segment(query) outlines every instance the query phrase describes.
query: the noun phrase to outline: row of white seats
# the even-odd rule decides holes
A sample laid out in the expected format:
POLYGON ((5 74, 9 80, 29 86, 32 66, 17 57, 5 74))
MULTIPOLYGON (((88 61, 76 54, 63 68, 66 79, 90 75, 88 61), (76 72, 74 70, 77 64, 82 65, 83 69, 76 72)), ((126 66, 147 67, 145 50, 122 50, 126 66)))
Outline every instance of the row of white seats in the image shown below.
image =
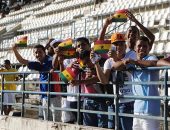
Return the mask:
POLYGON ((30 72, 31 70, 27 68, 29 67, 26 66, 21 66, 20 68, 19 66, 18 72, 30 72))
POLYGON ((56 3, 56 5, 54 1, 54 3, 49 5, 50 6, 47 6, 41 10, 35 12, 34 15, 40 15, 46 13, 52 12, 60 10, 63 10, 67 8, 70 9, 71 7, 75 7, 74 8, 78 6, 79 7, 80 7, 85 4, 86 4, 90 5, 88 4, 93 3, 94 0, 71 0, 63 2, 59 3, 56 3))
POLYGON ((134 8, 138 8, 150 6, 155 6, 159 4, 165 4, 169 2, 169 0, 139 0, 141 1, 137 0, 130 0, 127 2, 126 2, 123 0, 114 0, 110 1, 112 2, 116 5, 114 6, 121 5, 125 5, 127 9, 132 8, 133 9, 134 8))
POLYGON ((154 43, 150 52, 150 54, 155 54, 159 55, 168 54, 170 53, 170 42, 157 42, 159 43, 154 43))
MULTIPOLYGON (((72 37, 76 38, 81 36, 94 37, 99 36, 104 20, 96 21, 95 20, 84 23, 84 20, 80 20, 80 21, 75 22, 74 29, 73 26, 58 27, 51 30, 42 30, 31 32, 23 35, 27 35, 28 37, 28 45, 35 44, 37 44, 40 38, 41 39, 47 39, 50 37, 52 37, 60 39, 65 39, 71 37, 72 37)), ((107 32, 111 32, 109 33, 110 35, 114 32, 126 32, 128 28, 130 25, 130 23, 126 23, 122 25, 121 24, 123 23, 119 23, 119 22, 117 23, 112 23, 108 28, 107 32), (117 26, 121 25, 120 27, 117 26), (115 28, 118 27, 117 29, 115 28)), ((163 31, 161 32, 155 33, 155 41, 158 42, 170 41, 170 32, 168 31, 163 31)), ((16 42, 19 37, 15 37, 14 39, 3 40, 1 45, 0 48, 9 48, 15 42, 16 42)), ((22 36, 21 34, 20 38, 22 36)))
POLYGON ((21 29, 22 31, 32 29, 44 27, 47 26, 45 27, 49 26, 54 25, 58 23, 60 24, 62 23, 74 21, 73 20, 74 17, 83 15, 83 10, 81 11, 78 9, 73 10, 72 12, 68 11, 66 11, 62 13, 55 14, 42 17, 38 17, 38 18, 31 16, 30 18, 23 20, 22 25, 22 29, 21 29))
MULTIPOLYGON (((96 17, 96 16, 107 15, 112 15, 115 11, 123 9, 125 9, 134 10, 129 7, 127 7, 123 4, 128 2, 125 2, 121 4, 115 5, 114 1, 113 3, 104 2, 100 7, 95 9, 95 10, 91 12, 91 16, 96 17)), ((155 8, 155 10, 147 11, 144 12, 144 16, 148 17, 149 16, 156 15, 160 14, 158 15, 163 15, 162 17, 168 16, 167 15, 169 12, 169 8, 164 8, 166 9, 162 8, 164 9, 159 9, 155 8)), ((133 4, 131 3, 130 4, 133 8, 133 4)), ((141 14, 142 14, 142 12, 138 12, 141 14)))
POLYGON ((41 2, 34 4, 25 6, 21 7, 23 8, 17 11, 11 12, 10 11, 9 15, 5 15, 7 16, 3 18, 0 20, 0 25, 12 23, 16 21, 21 21, 26 17, 32 15, 34 10, 40 9, 45 6, 45 2, 41 2))
MULTIPOLYGON (((32 73, 28 75, 25 79, 26 80, 30 80, 30 81, 34 80, 38 80, 39 78, 39 74, 37 74, 39 73, 35 74, 32 73)), ((27 66, 21 66, 18 70, 18 72, 22 73, 25 72, 31 72, 30 68, 29 70, 27 66)))
POLYGON ((170 41, 170 31, 164 31, 161 33, 157 32, 159 33, 155 33, 155 39, 156 43, 158 41, 170 41))
POLYGON ((8 15, 5 17, 1 19, 0 20, 0 25, 4 25, 16 22, 20 21, 18 22, 20 22, 26 18, 24 17, 26 17, 32 14, 34 12, 25 12, 25 13, 18 15, 14 15, 12 16, 8 15))
MULTIPOLYGON (((66 15, 66 19, 63 19, 61 18, 68 12, 65 12, 62 16, 61 14, 63 13, 59 13, 59 15, 53 15, 41 18, 42 17, 38 18, 32 17, 23 21, 22 23, 23 29, 22 27, 22 31, 29 29, 32 29, 40 27, 46 26, 57 23, 61 21, 66 22, 72 19, 74 16, 83 14, 83 12, 81 12, 78 10, 74 10, 73 13, 73 17, 69 17, 69 19, 66 14, 65 17, 66 15), (63 20, 58 21, 58 19, 56 19, 56 17, 60 19, 61 19, 63 20)), ((153 11, 142 13, 140 14, 143 16, 144 20, 144 25, 149 28, 154 26, 154 23, 156 23, 152 21, 159 21, 159 19, 161 19, 160 23, 157 25, 164 26, 166 24, 166 20, 168 13, 168 8, 167 8, 165 9, 164 9, 153 11), (154 14, 160 14, 156 16, 154 14), (150 17, 151 16, 153 17, 150 17)), ((104 12, 101 8, 100 12, 104 14, 104 12)), ((106 7, 105 9, 107 9, 106 7)), ((110 5, 109 6, 110 8, 110 5)))
POLYGON ((45 6, 46 2, 47 1, 42 1, 44 2, 40 2, 29 5, 23 6, 22 9, 21 9, 17 11, 10 12, 9 15, 10 16, 20 15, 20 14, 31 11, 39 9, 45 6))

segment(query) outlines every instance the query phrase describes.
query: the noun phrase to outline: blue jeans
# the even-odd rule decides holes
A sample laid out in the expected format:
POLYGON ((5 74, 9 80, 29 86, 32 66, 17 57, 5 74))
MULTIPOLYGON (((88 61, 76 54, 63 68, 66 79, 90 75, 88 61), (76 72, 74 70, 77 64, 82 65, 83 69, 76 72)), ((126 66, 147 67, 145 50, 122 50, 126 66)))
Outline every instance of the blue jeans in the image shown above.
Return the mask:
MULTIPOLYGON (((115 126, 115 116, 111 115, 108 115, 108 127, 109 129, 113 129, 115 126)), ((109 104, 108 107, 108 112, 115 112, 115 108, 113 104, 109 104)))
MULTIPOLYGON (((133 117, 120 117, 120 121, 122 129, 123 130, 132 130, 133 122, 133 117)), ((124 113, 133 114, 134 106, 134 102, 130 102, 128 103, 121 103, 119 107, 119 111, 120 113, 124 113)))
MULTIPOLYGON (((107 128, 107 119, 108 119, 107 115, 98 114, 88 113, 83 113, 83 125, 89 126, 93 126, 98 127, 107 128)), ((107 106, 105 100, 102 98, 86 98, 85 100, 84 98, 83 109, 88 110, 103 111, 107 111, 107 106)))
MULTIPOLYGON (((120 123, 119 128, 123 130, 132 130, 133 122, 133 117, 120 117, 119 120, 120 118, 119 123, 120 123)), ((134 102, 130 102, 126 103, 120 103, 119 106, 119 113, 122 113, 133 114, 133 109, 134 111, 133 106, 134 102)), ((115 123, 114 122, 115 120, 114 119, 115 117, 111 115, 109 115, 108 118, 108 128, 114 128, 115 123)), ((113 104, 109 106, 108 107, 108 112, 114 112, 115 108, 114 110, 114 106, 113 104)))

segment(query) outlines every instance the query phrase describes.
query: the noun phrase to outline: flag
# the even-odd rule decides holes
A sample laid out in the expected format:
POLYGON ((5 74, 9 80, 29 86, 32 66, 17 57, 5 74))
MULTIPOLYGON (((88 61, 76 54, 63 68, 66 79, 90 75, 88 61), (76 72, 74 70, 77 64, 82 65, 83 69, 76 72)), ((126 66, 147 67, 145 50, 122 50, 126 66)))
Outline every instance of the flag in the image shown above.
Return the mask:
POLYGON ((123 10, 119 10, 115 12, 112 18, 112 22, 127 22, 127 20, 126 11, 128 10, 124 9, 123 10))
POLYGON ((63 71, 59 74, 59 75, 63 82, 64 81, 66 83, 69 81, 73 80, 78 74, 78 71, 70 67, 68 67, 63 71))
POLYGON ((76 52, 75 48, 70 48, 72 49, 64 50, 62 54, 63 54, 64 58, 68 59, 71 58, 75 58, 76 56, 76 52))
POLYGON ((27 45, 27 36, 22 36, 24 37, 19 38, 16 43, 18 47, 26 47, 27 45))
POLYGON ((58 47, 62 47, 63 48, 68 49, 72 48, 73 40, 70 38, 63 41, 63 42, 58 45, 58 47))
POLYGON ((87 67, 86 66, 81 59, 78 59, 80 69, 84 69, 83 70, 87 67))
POLYGON ((94 44, 94 52, 95 52, 99 54, 103 54, 108 52, 111 47, 111 42, 108 40, 97 40, 94 44))

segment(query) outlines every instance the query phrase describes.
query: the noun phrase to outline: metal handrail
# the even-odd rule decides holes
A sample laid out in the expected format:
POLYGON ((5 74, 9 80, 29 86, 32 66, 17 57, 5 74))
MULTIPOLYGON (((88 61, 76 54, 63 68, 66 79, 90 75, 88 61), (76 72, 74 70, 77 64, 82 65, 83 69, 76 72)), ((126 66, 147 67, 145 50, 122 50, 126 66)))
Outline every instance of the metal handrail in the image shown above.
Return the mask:
MULTIPOLYGON (((1 72, 2 77, 1 86, 2 84, 1 97, 1 114, 3 114, 3 106, 6 105, 21 106, 21 116, 24 117, 24 111, 27 107, 40 108, 46 108, 49 114, 49 110, 52 109, 62 111, 67 111, 78 112, 78 118, 80 114, 80 112, 92 113, 96 113, 108 115, 114 115, 116 120, 115 125, 115 130, 118 130, 119 120, 118 120, 120 116, 133 117, 137 118, 152 119, 159 120, 164 122, 164 130, 168 130, 168 121, 170 121, 170 119, 168 116, 168 110, 167 112, 168 104, 169 99, 170 101, 170 96, 168 96, 168 86, 166 85, 170 84, 170 81, 168 81, 168 69, 170 69, 170 67, 164 66, 166 67, 155 67, 139 68, 136 70, 166 70, 164 77, 165 78, 161 81, 143 82, 142 83, 138 82, 124 82, 124 84, 151 84, 164 85, 165 91, 164 96, 146 96, 148 97, 140 96, 133 96, 123 95, 123 96, 118 94, 118 89, 117 89, 115 94, 94 94, 76 93, 72 93, 54 92, 50 92, 50 90, 47 91, 49 92, 26 91, 25 89, 25 85, 29 83, 36 83, 40 84, 41 83, 50 85, 51 84, 66 84, 63 82, 57 82, 53 81, 39 82, 40 81, 33 82, 25 81, 25 76, 26 74, 35 73, 33 72, 38 73, 37 71, 26 72, 20 73, 23 74, 23 80, 19 81, 11 81, 5 82, 4 79, 4 75, 7 74, 20 74, 17 72, 1 72), (52 107, 49 106, 50 99, 49 97, 48 99, 48 105, 47 107, 32 105, 27 105, 25 102, 25 94, 46 94, 49 96, 50 95, 69 96, 75 96, 79 98, 80 99, 80 97, 97 97, 110 98, 114 98, 115 102, 116 109, 115 112, 109 112, 93 111, 81 109, 82 108, 78 107, 78 109, 65 108, 55 107, 56 108, 52 107), (157 116, 142 116, 130 114, 123 113, 119 113, 118 110, 118 102, 120 98, 137 99, 149 100, 147 99, 156 100, 162 100, 164 103, 164 115, 163 117, 157 116), (21 93, 22 95, 22 103, 20 104, 7 103, 3 103, 3 97, 4 93, 21 93), (23 86, 23 91, 4 90, 4 84, 7 84, 5 83, 11 84, 15 83, 16 84, 22 84, 23 86)), ((77 122, 79 125, 80 119, 80 118, 79 117, 77 122)), ((59 73, 59 71, 55 71, 58 73, 59 73)), ((80 100, 79 101, 79 105, 80 105, 80 100)))

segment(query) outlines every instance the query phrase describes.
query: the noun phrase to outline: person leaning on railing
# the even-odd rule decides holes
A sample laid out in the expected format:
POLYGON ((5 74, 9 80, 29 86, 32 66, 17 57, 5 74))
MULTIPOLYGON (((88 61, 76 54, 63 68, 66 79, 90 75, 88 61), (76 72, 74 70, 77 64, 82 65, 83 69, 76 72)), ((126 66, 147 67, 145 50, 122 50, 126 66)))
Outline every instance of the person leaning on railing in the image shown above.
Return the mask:
MULTIPOLYGON (((57 47, 55 50, 55 57, 59 58, 58 59, 58 61, 56 63, 59 63, 60 66, 60 70, 61 72, 68 67, 75 67, 79 64, 78 61, 79 56, 78 58, 78 56, 84 51, 90 51, 90 45, 89 40, 85 37, 78 37, 80 38, 75 39, 75 47, 77 55, 77 57, 75 58, 71 58, 69 59, 64 57, 63 53, 64 53, 61 47, 57 47)), ((67 96, 67 100, 66 100, 70 105, 66 107, 74 108, 72 109, 77 109, 77 102, 78 98, 75 96, 67 96)), ((79 86, 77 85, 69 84, 69 83, 65 86, 67 86, 67 93, 79 93, 79 86)), ((71 116, 70 120, 67 120, 68 123, 72 123, 76 122, 77 118, 77 113, 75 112, 70 112, 74 115, 72 116, 71 116)), ((55 62, 53 62, 54 66, 55 64, 55 62)), ((78 79, 78 76, 75 78, 78 79)))
MULTIPOLYGON (((115 66, 116 62, 119 61, 129 58, 130 58, 135 60, 136 58, 135 54, 132 58, 132 55, 127 54, 126 52, 125 35, 121 33, 114 33, 111 37, 111 42, 115 47, 116 48, 114 56, 106 60, 105 64, 104 65, 104 73, 102 70, 97 60, 94 64, 97 72, 97 75, 101 83, 106 84, 108 84, 111 74, 112 76, 112 82, 116 81, 115 80, 115 70, 117 69, 115 66)), ((133 105, 134 101, 133 99, 129 99, 121 98, 119 101, 119 111, 120 113, 124 113, 133 114, 133 105)), ((126 130, 132 130, 132 126, 133 118, 131 117, 120 117, 120 125, 121 129, 126 130)), ((121 95, 133 95, 132 90, 132 85, 121 85, 119 89, 120 90, 119 93, 121 95)), ((124 79, 128 81, 131 81, 131 76, 129 72, 122 72, 123 74, 124 79)), ((114 128, 114 122, 112 123, 108 123, 108 127, 110 128, 114 128)), ((91 52, 91 59, 92 61, 95 56, 94 57, 94 52, 91 52)), ((115 104, 111 104, 109 105, 113 105, 115 104)), ((110 111, 112 110, 107 110, 110 111)), ((114 85, 113 87, 115 87, 114 85)), ((112 111, 113 113, 113 110, 112 111)))
MULTIPOLYGON (((96 74, 96 71, 93 64, 90 59, 90 51, 83 51, 79 56, 79 57, 82 61, 83 62, 85 67, 86 67, 81 74, 81 80, 74 80, 70 81, 71 84, 76 85, 81 85, 81 89, 84 90, 82 93, 91 94, 103 94, 105 93, 105 89, 99 84, 96 83, 99 81, 96 74)), ((90 126, 92 126, 106 128, 108 127, 107 117, 109 116, 103 114, 83 112, 83 125, 90 126)), ((84 96, 83 99, 83 109, 86 110, 104 111, 107 111, 106 98, 98 97, 89 97, 84 96)))
MULTIPOLYGON (((123 69, 129 64, 133 66, 133 65, 141 67, 145 67, 156 66, 157 60, 156 56, 152 55, 148 55, 150 50, 150 46, 148 37, 142 36, 137 40, 135 47, 135 49, 137 56, 137 60, 127 59, 116 63, 117 69, 123 69)), ((160 100, 149 100, 135 99, 134 108, 134 113, 135 115, 152 116, 160 116, 160 100)), ((134 82, 138 82, 155 81, 159 81, 159 71, 147 70, 135 70, 131 72, 133 77, 132 80, 134 82)), ((152 119, 148 119, 134 118, 133 121, 133 130, 159 130, 159 121, 157 120, 152 119)), ((158 85, 136 84, 138 85, 133 85, 133 91, 134 95, 143 96, 159 96, 158 87, 158 85)))
MULTIPOLYGON (((52 68, 52 59, 55 63, 56 58, 52 58, 46 55, 44 46, 43 46, 39 44, 34 46, 33 51, 33 53, 36 59, 36 61, 30 61, 26 59, 23 58, 19 53, 17 49, 17 45, 15 44, 13 44, 12 49, 18 61, 22 64, 27 65, 29 69, 39 71, 40 73, 40 82, 45 81, 47 82, 49 77, 47 72, 51 72, 49 71, 55 70, 56 67, 57 69, 57 62, 52 68), (44 72, 45 70, 46 72, 44 72)), ((47 92, 48 90, 48 84, 46 84, 40 83, 40 91, 43 92, 47 92)), ((42 105, 45 107, 47 107, 47 95, 45 94, 41 94, 42 100, 42 105)), ((56 95, 51 95, 50 98, 50 106, 56 107, 55 106, 56 95)), ((43 112, 44 120, 47 120, 47 109, 43 108, 43 112)), ((52 118, 54 119, 49 119, 55 121, 55 112, 54 110, 50 110, 52 111, 52 118)), ((50 87, 50 91, 53 92, 54 92, 53 87, 50 87)))
POLYGON ((170 66, 170 55, 169 57, 158 60, 156 63, 157 66, 170 66))

